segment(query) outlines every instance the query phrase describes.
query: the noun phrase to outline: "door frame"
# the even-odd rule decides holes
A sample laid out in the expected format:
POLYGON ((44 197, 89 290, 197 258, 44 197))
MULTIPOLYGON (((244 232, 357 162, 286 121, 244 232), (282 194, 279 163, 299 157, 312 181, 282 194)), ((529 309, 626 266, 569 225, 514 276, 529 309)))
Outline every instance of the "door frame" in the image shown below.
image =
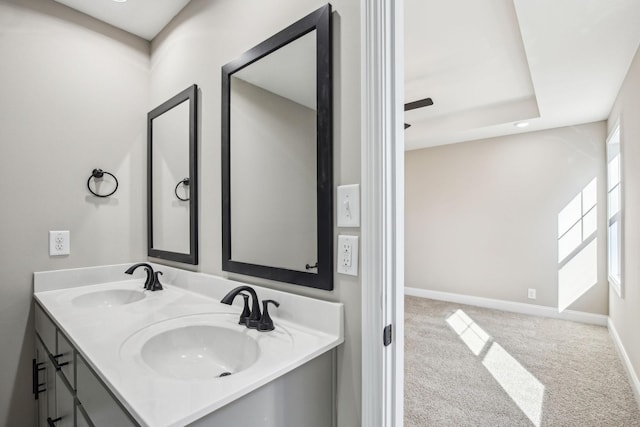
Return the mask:
POLYGON ((361 65, 362 87, 361 185, 362 189, 362 402, 362 427, 403 426, 404 296, 404 45, 403 35, 404 21, 403 0, 361 0, 361 29, 362 51, 361 65), (388 325, 392 326, 392 343, 386 347, 383 343, 383 329, 388 325))

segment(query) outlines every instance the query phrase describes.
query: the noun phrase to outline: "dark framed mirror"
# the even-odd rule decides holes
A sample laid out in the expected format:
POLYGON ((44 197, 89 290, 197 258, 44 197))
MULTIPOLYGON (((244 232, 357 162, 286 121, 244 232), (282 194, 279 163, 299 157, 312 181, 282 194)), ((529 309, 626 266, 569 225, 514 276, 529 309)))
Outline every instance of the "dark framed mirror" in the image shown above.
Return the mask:
POLYGON ((222 216, 223 220, 222 269, 226 271, 327 290, 333 290, 333 167, 331 6, 327 4, 256 46, 222 68, 222 216))
POLYGON ((198 222, 197 135, 197 85, 192 85, 148 113, 147 126, 148 160, 148 190, 147 194, 148 212, 148 256, 190 264, 198 264, 198 222))

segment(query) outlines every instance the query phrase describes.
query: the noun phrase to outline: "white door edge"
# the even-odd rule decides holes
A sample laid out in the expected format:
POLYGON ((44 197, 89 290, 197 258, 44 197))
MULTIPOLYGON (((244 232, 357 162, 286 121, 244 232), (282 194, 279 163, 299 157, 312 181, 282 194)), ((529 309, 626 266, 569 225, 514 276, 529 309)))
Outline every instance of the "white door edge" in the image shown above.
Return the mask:
POLYGON ((403 353, 404 271, 403 201, 404 193, 404 156, 403 95, 404 91, 403 60, 403 0, 361 0, 362 54, 362 156, 361 161, 362 231, 362 427, 403 426, 403 353), (383 328, 390 323, 393 329, 393 341, 387 348, 383 344, 383 328))

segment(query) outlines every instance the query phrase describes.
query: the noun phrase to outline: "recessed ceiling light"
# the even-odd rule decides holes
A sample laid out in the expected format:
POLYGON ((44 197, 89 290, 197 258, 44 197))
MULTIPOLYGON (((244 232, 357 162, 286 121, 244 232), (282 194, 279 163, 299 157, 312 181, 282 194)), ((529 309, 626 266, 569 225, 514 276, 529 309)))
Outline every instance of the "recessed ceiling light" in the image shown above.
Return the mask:
POLYGON ((113 0, 114 2, 123 3, 127 1, 128 0, 113 0))
POLYGON ((529 124, 528 122, 518 122, 514 124, 514 126, 520 128, 524 128, 530 125, 529 124))

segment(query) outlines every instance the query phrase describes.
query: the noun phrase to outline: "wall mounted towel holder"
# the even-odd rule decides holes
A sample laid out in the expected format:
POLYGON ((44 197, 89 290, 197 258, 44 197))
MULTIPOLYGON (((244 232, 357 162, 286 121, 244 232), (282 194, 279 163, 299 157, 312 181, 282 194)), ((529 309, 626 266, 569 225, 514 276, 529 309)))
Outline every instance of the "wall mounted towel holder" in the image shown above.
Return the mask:
POLYGON ((174 192, 177 198, 182 201, 189 201, 190 197, 183 198, 179 196, 178 192, 178 188, 181 184, 185 186, 185 190, 190 184, 190 180, 188 177, 178 182, 174 190, 174 192))
POLYGON ((108 197, 112 195, 117 191, 119 183, 116 177, 111 173, 98 168, 93 169, 92 173, 87 181, 87 187, 90 192, 95 196, 103 198, 108 197), (115 181, 115 188, 110 193, 106 194, 99 194, 92 189, 90 184, 92 179, 102 179, 105 174, 111 176, 115 181))

